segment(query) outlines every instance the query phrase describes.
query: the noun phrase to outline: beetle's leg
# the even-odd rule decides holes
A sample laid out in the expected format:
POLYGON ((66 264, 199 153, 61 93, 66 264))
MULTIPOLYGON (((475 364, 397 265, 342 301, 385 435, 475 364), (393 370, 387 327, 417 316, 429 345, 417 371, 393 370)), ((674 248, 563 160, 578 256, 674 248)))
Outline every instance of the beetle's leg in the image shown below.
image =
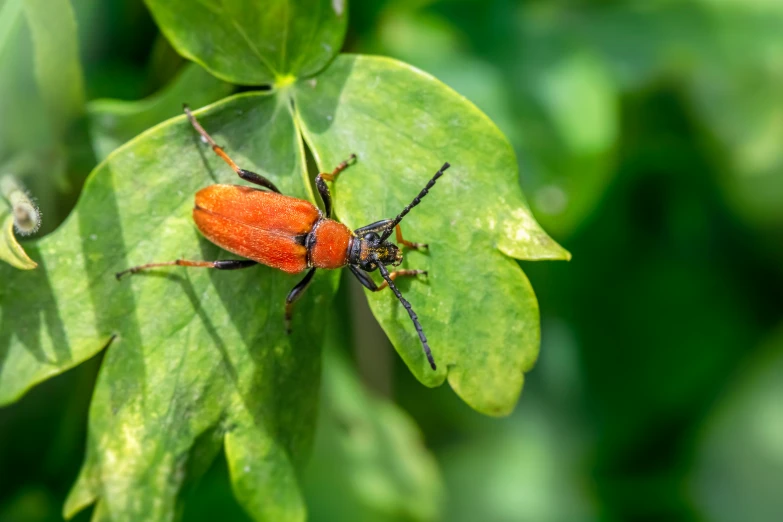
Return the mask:
POLYGON ((291 322, 294 303, 301 297, 312 281, 316 268, 312 268, 300 282, 291 290, 286 299, 285 316, 285 324, 287 333, 291 334, 291 322))
POLYGON ((331 217, 332 204, 331 199, 331 195, 327 185, 326 186, 326 181, 333 181, 342 171, 355 162, 356 158, 356 154, 351 154, 348 159, 342 162, 330 173, 319 173, 315 179, 316 185, 324 205, 325 213, 327 218, 331 217))
POLYGON ((368 289, 372 291, 377 291, 378 287, 375 283, 366 272, 352 265, 348 265, 349 268, 354 275, 360 283, 368 289))
POLYGON ((183 108, 190 122, 195 129, 212 148, 214 152, 226 162, 237 174, 241 178, 247 181, 264 187, 280 194, 280 190, 268 179, 258 174, 246 170, 239 167, 203 128, 192 113, 188 106, 184 104, 183 108))
POLYGON ((403 240, 400 224, 396 224, 396 239, 398 244, 404 245, 410 248, 419 249, 428 248, 428 244, 411 242, 404 239, 403 240))
POLYGON ((359 228, 353 231, 357 236, 362 237, 366 234, 371 232, 380 233, 384 232, 392 222, 393 220, 389 219, 385 219, 359 228))
POLYGON ((257 261, 247 260, 229 260, 207 261, 195 261, 180 259, 168 262, 150 263, 129 268, 115 274, 116 277, 119 281, 125 274, 133 274, 143 270, 160 267, 173 266, 200 267, 205 268, 211 268, 221 270, 232 270, 250 267, 256 265, 257 261))
POLYGON ((343 171, 349 166, 355 163, 357 157, 356 154, 351 154, 347 159, 343 161, 330 173, 321 173, 318 175, 327 181, 334 181, 339 174, 343 171))
MULTIPOLYGON (((349 265, 349 268, 362 285, 374 292, 380 291, 387 287, 388 284, 385 280, 381 285, 377 285, 370 277, 367 273, 352 265, 349 265)), ((414 270, 404 269, 390 272, 389 276, 392 281, 397 277, 408 277, 415 276, 420 274, 427 275, 427 271, 423 270, 414 270)))

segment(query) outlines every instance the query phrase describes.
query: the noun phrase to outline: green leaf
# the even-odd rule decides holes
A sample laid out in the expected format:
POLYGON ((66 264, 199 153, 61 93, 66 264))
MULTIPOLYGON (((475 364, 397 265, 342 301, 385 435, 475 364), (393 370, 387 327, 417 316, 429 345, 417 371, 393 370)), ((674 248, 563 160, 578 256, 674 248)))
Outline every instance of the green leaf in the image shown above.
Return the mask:
POLYGON ((310 76, 318 72, 339 52, 345 33, 347 21, 347 0, 266 0, 261 7, 258 2, 250 0, 204 0, 197 2, 183 2, 176 0, 146 0, 159 27, 180 54, 202 65, 218 77, 232 83, 248 85, 273 84, 288 84, 295 78, 310 76))
POLYGON ((138 101, 126 101, 105 99, 91 102, 88 107, 91 137, 96 155, 102 160, 112 151, 141 132, 166 119, 182 113, 182 103, 188 103, 194 108, 203 106, 218 100, 231 92, 233 88, 230 84, 220 81, 196 64, 190 64, 162 91, 146 99, 138 101))
MULTIPOLYGON (((310 319, 332 299, 337 273, 320 273, 296 309, 291 337, 284 333, 283 312, 286 293, 302 278, 261 266, 233 273, 179 268, 157 270, 117 282, 113 273, 136 264, 185 258, 212 260, 226 254, 198 234, 190 216, 195 191, 216 182, 237 183, 236 175, 199 140, 183 116, 154 127, 110 155, 90 177, 75 211, 57 231, 30 246, 30 256, 41 264, 37 271, 21 272, 0 265, 0 403, 11 402, 33 384, 89 357, 110 342, 91 404, 87 458, 64 510, 67 517, 96 501, 95 520, 173 520, 182 488, 203 473, 224 440, 233 486, 239 501, 256 520, 303 520, 304 508, 296 482, 296 471, 306 459, 312 436, 317 400, 322 322, 310 319)), ((199 114, 202 123, 241 165, 270 177, 284 192, 301 197, 310 195, 302 149, 287 102, 274 94, 249 93, 224 100, 199 114)))
POLYGON ((390 291, 369 296, 371 308, 403 359, 422 383, 435 387, 447 379, 456 392, 475 409, 493 416, 511 412, 522 388, 523 374, 531 368, 537 356, 539 344, 539 317, 537 301, 529 282, 514 259, 567 259, 571 256, 536 224, 518 186, 516 161, 512 149, 498 129, 469 102, 433 78, 405 64, 384 58, 342 55, 318 78, 298 83, 295 94, 299 124, 321 170, 330 170, 350 153, 357 153, 359 161, 333 184, 337 215, 353 229, 396 214, 415 196, 445 160, 453 165, 414 212, 402 224, 404 235, 411 240, 430 243, 429 251, 408 253, 405 267, 429 270, 427 279, 399 280, 399 285, 417 313, 433 348, 438 370, 430 370, 408 315, 390 291))
POLYGON ((438 520, 443 491, 436 463, 432 455, 423 446, 418 428, 405 412, 392 402, 373 395, 363 388, 353 369, 336 350, 325 350, 324 373, 319 425, 312 462, 308 468, 304 487, 313 521, 352 520, 381 522, 404 521, 408 522, 438 520))
POLYGON ((35 73, 40 94, 47 108, 48 114, 58 135, 64 133, 72 121, 83 114, 85 106, 85 94, 79 52, 75 17, 69 0, 24 0, 25 15, 29 25, 35 51, 35 73))

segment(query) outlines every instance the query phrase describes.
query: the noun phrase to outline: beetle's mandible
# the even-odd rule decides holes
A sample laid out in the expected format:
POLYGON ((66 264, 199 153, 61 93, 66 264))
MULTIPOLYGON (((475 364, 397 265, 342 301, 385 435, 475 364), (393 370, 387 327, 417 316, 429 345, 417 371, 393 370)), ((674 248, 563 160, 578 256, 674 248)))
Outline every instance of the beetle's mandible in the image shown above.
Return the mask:
POLYGON ((242 178, 268 190, 235 185, 211 185, 196 193, 193 217, 197 228, 207 239, 224 249, 247 259, 208 261, 179 260, 167 262, 150 263, 130 268, 116 274, 117 278, 155 267, 176 266, 200 267, 227 270, 246 268, 260 263, 290 273, 308 271, 304 278, 291 290, 286 299, 285 312, 286 329, 289 333, 293 306, 310 284, 317 268, 335 269, 347 266, 364 286, 374 292, 389 286, 407 311, 418 334, 428 361, 434 371, 436 365, 421 325, 409 302, 405 300, 393 281, 397 277, 427 274, 422 270, 387 270, 386 265, 399 266, 404 256, 400 248, 387 240, 395 232, 397 243, 415 249, 427 248, 426 244, 408 242, 402 236, 399 223, 423 198, 450 165, 446 162, 420 192, 394 219, 385 219, 352 231, 343 224, 331 219, 332 203, 327 181, 332 181, 356 159, 354 153, 329 173, 320 173, 315 181, 324 205, 324 213, 308 201, 283 195, 272 182, 260 175, 240 168, 201 126, 187 106, 183 109, 193 127, 222 159, 242 178), (367 273, 378 269, 385 282, 378 286, 367 273))

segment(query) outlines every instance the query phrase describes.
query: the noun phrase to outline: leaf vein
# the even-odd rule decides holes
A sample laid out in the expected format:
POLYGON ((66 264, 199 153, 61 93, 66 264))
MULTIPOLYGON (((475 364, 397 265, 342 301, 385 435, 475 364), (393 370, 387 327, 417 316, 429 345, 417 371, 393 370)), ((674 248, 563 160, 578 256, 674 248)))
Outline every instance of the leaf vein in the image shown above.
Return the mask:
POLYGON ((237 20, 232 16, 230 12, 224 9, 224 15, 232 24, 239 35, 241 36, 248 46, 253 54, 257 57, 261 64, 267 68, 273 73, 277 72, 273 66, 269 62, 262 54, 255 44, 247 35, 237 20))

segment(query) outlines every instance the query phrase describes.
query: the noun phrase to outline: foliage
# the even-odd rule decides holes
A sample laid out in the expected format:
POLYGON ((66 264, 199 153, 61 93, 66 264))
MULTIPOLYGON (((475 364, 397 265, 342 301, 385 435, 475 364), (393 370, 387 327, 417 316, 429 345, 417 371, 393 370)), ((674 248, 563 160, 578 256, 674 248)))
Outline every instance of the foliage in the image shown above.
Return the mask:
POLYGON ((248 85, 271 84, 280 86, 317 73, 339 52, 345 33, 347 21, 346 0, 269 0, 262 4, 245 0, 235 0, 216 3, 205 2, 196 7, 174 0, 146 0, 160 28, 180 54, 201 64, 219 78, 234 83, 248 85))
MULTIPOLYGON (((201 144, 183 115, 163 122, 109 153, 136 132, 172 114, 173 99, 190 94, 198 101, 212 99, 231 88, 192 66, 167 89, 146 102, 91 102, 88 116, 97 157, 107 158, 91 173, 76 207, 56 232, 26 246, 40 268, 27 274, 0 266, 0 350, 0 403, 13 402, 32 386, 91 357, 108 345, 90 408, 89 436, 84 466, 64 508, 68 518, 94 502, 94 520, 174 519, 181 491, 201 476, 224 444, 233 490, 243 508, 257 520, 301 520, 305 511, 297 479, 313 438, 323 324, 309 319, 333 300, 337 274, 321 274, 296 312, 292 337, 284 333, 281 300, 296 279, 264 267, 234 275, 176 271, 144 273, 118 285, 112 274, 149 259, 219 259, 220 251, 196 233, 189 219, 193 192, 214 182, 236 182, 234 174, 201 144)), ((354 227, 393 214, 414 196, 440 161, 450 160, 455 166, 438 185, 440 202, 421 207, 405 224, 432 244, 428 254, 410 256, 431 273, 428 282, 401 282, 427 328, 441 366, 435 375, 426 367, 412 326, 399 303, 380 295, 373 310, 418 379, 432 387, 448 379, 460 396, 477 410, 494 415, 509 414, 521 392, 523 373, 531 368, 538 351, 538 307, 529 282, 511 256, 523 259, 562 259, 570 256, 536 224, 517 186, 514 156, 500 131, 468 102, 429 76, 401 63, 372 57, 338 57, 326 71, 314 77, 336 53, 345 30, 346 12, 340 2, 278 3, 268 10, 239 1, 195 6, 151 0, 148 6, 175 48, 221 78, 236 83, 271 83, 271 89, 241 94, 215 103, 196 115, 241 166, 270 177, 285 193, 311 199, 304 140, 323 171, 352 151, 361 161, 334 185, 338 214, 354 227), (370 203, 358 184, 374 186, 380 200, 370 203), (384 198, 383 182, 395 177, 384 198), (286 21, 281 28, 270 29, 281 18, 286 21), (498 289, 484 294, 486 283, 498 289), (213 53, 218 41, 225 52, 213 53)))
MULTIPOLYGON (((84 463, 68 508, 97 502, 74 516, 79 520, 117 518, 135 513, 191 521, 282 517, 276 509, 313 520, 674 520, 763 519, 776 511, 779 416, 775 407, 783 278, 780 190, 781 3, 767 0, 653 2, 418 0, 264 2, 268 12, 254 12, 255 1, 189 2, 72 0, 81 64, 74 67, 73 27, 59 4, 31 21, 29 10, 45 2, 0 0, 0 163, 26 186, 45 214, 42 232, 24 246, 40 267, 27 273, 0 266, 0 389, 10 404, 0 410, 0 520, 60 520, 59 509, 84 463), (389 293, 366 294, 382 330, 362 317, 363 291, 322 272, 296 311, 294 338, 280 335, 281 300, 297 279, 262 269, 211 275, 174 268, 114 282, 111 272, 144 261, 221 255, 194 230, 188 209, 194 189, 217 181, 237 183, 236 176, 202 144, 180 115, 181 102, 204 108, 198 115, 241 165, 266 173, 289 192, 312 199, 311 176, 357 151, 360 160, 331 185, 339 218, 354 227, 397 213, 445 160, 454 165, 402 225, 406 238, 430 242, 430 251, 406 253, 406 267, 430 269, 429 276, 400 281, 431 339, 440 371, 427 370, 408 317, 389 293), (514 214, 535 219, 574 255, 574 263, 530 263, 534 244, 502 233, 514 214), (513 413, 500 420, 474 412, 506 413, 516 401, 523 369, 538 351, 538 299, 541 303, 541 359, 524 378, 525 394, 513 413), (67 80, 61 91, 40 87, 42 63, 67 80), (446 380, 457 390, 423 388, 446 380), (50 60, 53 47, 70 59, 50 60), (511 144, 471 103, 488 115, 511 144), (236 89, 243 94, 214 103, 236 89), (85 177, 105 157, 83 189, 85 177)), ((564 255, 532 221, 526 231, 551 247, 543 257, 564 255)))

